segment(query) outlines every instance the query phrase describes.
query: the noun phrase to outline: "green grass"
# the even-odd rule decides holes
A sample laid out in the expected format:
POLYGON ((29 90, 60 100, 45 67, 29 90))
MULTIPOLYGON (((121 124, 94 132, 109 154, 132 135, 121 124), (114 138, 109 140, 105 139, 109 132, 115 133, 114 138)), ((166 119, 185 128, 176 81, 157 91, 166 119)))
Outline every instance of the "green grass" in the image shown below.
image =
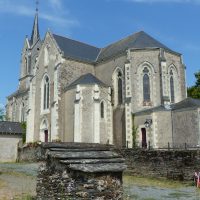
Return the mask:
POLYGON ((143 187, 148 186, 164 188, 170 188, 174 189, 175 188, 179 188, 185 186, 190 186, 190 183, 186 182, 173 181, 166 179, 159 179, 153 178, 132 176, 125 175, 123 178, 124 182, 128 183, 126 184, 131 184, 143 187))
POLYGON ((24 195, 20 197, 16 197, 15 200, 33 200, 34 198, 32 196, 28 195, 24 195))
POLYGON ((4 182, 4 181, 0 179, 0 188, 5 187, 6 186, 6 182, 4 182))

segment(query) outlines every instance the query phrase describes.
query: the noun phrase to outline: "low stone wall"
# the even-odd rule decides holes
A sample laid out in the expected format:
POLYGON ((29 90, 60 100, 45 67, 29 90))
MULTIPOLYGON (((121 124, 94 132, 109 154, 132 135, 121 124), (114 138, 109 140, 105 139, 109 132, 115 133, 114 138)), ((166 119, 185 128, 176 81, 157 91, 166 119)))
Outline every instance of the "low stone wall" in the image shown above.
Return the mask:
POLYGON ((41 166, 40 171, 38 175, 37 192, 37 199, 39 200, 52 199, 50 200, 63 199, 77 200, 82 199, 96 199, 96 200, 100 199, 104 200, 113 199, 122 199, 122 184, 120 180, 122 177, 116 178, 116 174, 113 173, 112 175, 104 173, 101 175, 95 173, 93 174, 82 173, 74 171, 68 171, 64 169, 62 170, 57 170, 53 172, 45 166, 41 166))
POLYGON ((131 149, 124 149, 119 151, 124 158, 125 158, 128 169, 127 171, 134 175, 138 175, 150 177, 158 177, 156 178, 165 177, 170 179, 179 180, 192 180, 195 171, 200 171, 200 151, 198 150, 164 151, 160 150, 154 151, 156 150, 145 150, 137 149, 139 150, 131 149))
POLYGON ((17 152, 18 146, 21 142, 21 136, 17 135, 16 136, 14 135, 9 134, 5 135, 1 134, 0 137, 0 162, 16 162, 17 158, 17 152))
POLYGON ((46 151, 46 160, 40 167, 37 179, 37 188, 36 186, 37 195, 36 200, 45 200, 49 199, 54 200, 60 199, 79 200, 87 199, 100 200, 123 200, 122 173, 126 166, 120 155, 110 149, 111 146, 106 146, 94 144, 84 144, 70 143, 68 144, 49 144, 43 147, 46 151))
POLYGON ((42 145, 38 145, 38 144, 36 145, 28 145, 18 148, 18 159, 17 157, 18 162, 37 162, 43 160, 45 155, 44 148, 43 150, 42 145))

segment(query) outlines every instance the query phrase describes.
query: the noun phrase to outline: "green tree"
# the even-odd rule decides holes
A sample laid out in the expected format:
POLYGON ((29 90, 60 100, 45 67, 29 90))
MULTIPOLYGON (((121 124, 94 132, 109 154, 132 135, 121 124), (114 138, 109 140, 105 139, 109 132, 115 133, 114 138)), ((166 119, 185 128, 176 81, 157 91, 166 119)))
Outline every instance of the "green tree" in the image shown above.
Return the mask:
POLYGON ((4 108, 1 107, 0 110, 0 121, 3 121, 5 116, 5 112, 4 108))
POLYGON ((196 87, 200 87, 200 70, 194 74, 196 79, 195 85, 196 87))
POLYGON ((197 98, 195 99, 200 99, 200 70, 194 74, 196 79, 195 85, 187 88, 188 97, 197 98))
POLYGON ((22 136, 22 140, 24 144, 26 141, 26 122, 21 122, 21 126, 23 131, 22 136))

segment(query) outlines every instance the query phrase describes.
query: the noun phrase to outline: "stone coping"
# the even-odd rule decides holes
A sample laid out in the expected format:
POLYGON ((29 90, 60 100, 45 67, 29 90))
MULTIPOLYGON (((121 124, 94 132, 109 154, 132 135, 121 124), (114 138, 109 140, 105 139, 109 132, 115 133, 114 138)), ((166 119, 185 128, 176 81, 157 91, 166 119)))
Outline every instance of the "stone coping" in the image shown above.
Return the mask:
POLYGON ((46 159, 52 162, 56 161, 66 168, 70 169, 71 170, 80 171, 88 173, 92 173, 113 172, 123 172, 126 168, 125 161, 123 157, 116 152, 114 150, 114 146, 112 145, 93 144, 85 143, 44 143, 42 147, 46 149, 46 159))
POLYGON ((82 143, 66 142, 59 142, 57 143, 51 142, 47 143, 42 143, 42 147, 45 149, 54 149, 54 150, 59 148, 60 149, 91 149, 93 148, 98 150, 103 149, 107 150, 114 149, 114 145, 105 144, 91 143, 82 143))

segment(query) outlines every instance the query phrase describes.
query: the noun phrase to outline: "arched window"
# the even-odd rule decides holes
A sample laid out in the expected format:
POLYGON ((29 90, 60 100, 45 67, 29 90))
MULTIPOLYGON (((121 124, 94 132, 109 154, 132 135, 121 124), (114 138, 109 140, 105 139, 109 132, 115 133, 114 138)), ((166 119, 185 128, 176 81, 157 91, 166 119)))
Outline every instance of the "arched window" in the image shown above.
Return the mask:
POLYGON ((45 110, 49 108, 49 91, 50 87, 49 89, 50 83, 49 85, 49 80, 48 76, 46 76, 44 77, 43 90, 43 109, 45 110))
POLYGON ((44 65, 45 67, 48 66, 49 62, 49 58, 48 45, 44 48, 44 65))
POLYGON ((174 103, 175 99, 174 90, 174 79, 172 69, 170 72, 170 93, 171 99, 171 103, 174 103))
POLYGON ((122 104, 123 102, 122 89, 122 76, 121 72, 118 72, 118 104, 122 104))
POLYGON ((116 68, 114 72, 112 77, 113 83, 113 88, 111 92, 111 95, 112 101, 115 107, 122 104, 123 102, 123 73, 122 69, 118 68, 116 68))
POLYGON ((26 57, 24 59, 25 71, 24 72, 25 74, 23 75, 27 75, 28 73, 28 61, 26 57))
POLYGON ((102 101, 100 105, 100 111, 102 120, 103 119, 105 114, 104 111, 104 102, 102 101))
POLYGON ((28 74, 31 74, 31 56, 29 54, 28 59, 28 74))
POLYGON ((144 102, 146 102, 150 101, 150 83, 149 74, 148 76, 149 71, 146 66, 143 71, 143 75, 144 73, 143 78, 143 98, 144 102))
POLYGON ((25 120, 25 110, 24 103, 22 103, 21 106, 21 122, 24 122, 25 120))

